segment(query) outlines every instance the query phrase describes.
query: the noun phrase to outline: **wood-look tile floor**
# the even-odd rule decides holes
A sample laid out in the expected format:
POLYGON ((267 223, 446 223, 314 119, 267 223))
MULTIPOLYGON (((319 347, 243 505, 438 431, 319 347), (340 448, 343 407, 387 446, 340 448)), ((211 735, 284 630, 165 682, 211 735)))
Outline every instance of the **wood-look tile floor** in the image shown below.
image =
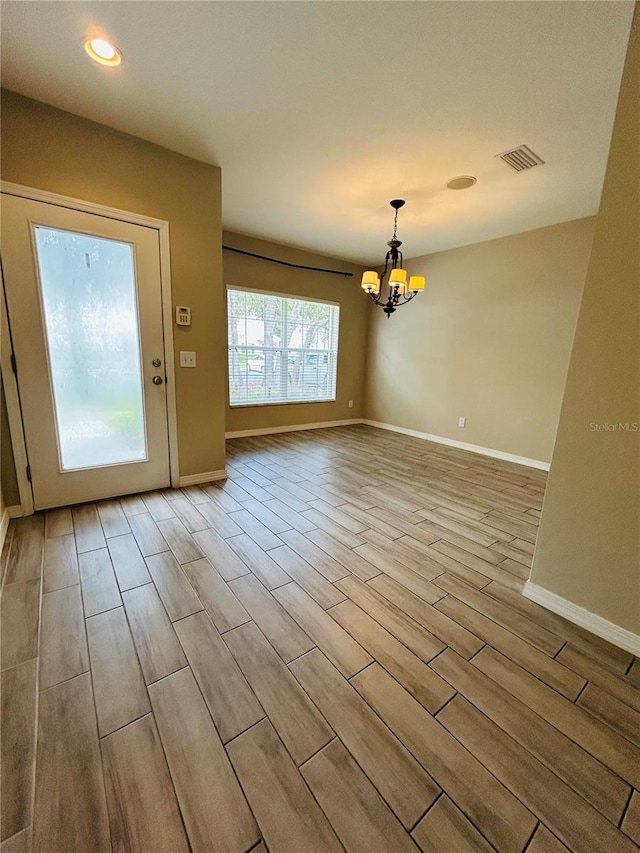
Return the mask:
POLYGON ((2 853, 56 853, 208 851, 294 853, 417 851, 526 853, 627 853, 640 843, 640 664, 629 655, 520 596, 537 536, 545 473, 361 426, 230 441, 227 482, 56 510, 12 522, 5 548, 2 608, 2 853))

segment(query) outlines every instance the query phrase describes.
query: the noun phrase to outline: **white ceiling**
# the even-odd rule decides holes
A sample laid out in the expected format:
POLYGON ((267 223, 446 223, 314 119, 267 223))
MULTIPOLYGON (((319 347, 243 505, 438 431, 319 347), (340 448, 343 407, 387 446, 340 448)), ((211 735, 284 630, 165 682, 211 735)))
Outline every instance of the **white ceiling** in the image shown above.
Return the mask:
POLYGON ((223 168, 223 219, 226 228, 367 263, 380 263, 392 231, 391 197, 406 198, 398 229, 407 256, 416 256, 597 213, 634 2, 355 2, 319 0, 312 2, 78 2, 2 2, 2 82, 7 88, 223 168), (101 35, 114 41, 124 53, 125 62, 117 70, 92 63, 81 49, 85 35, 101 35), (493 156, 524 142, 547 162, 519 175, 493 156), (445 190, 445 181, 458 174, 476 175, 479 183, 467 192, 445 190))

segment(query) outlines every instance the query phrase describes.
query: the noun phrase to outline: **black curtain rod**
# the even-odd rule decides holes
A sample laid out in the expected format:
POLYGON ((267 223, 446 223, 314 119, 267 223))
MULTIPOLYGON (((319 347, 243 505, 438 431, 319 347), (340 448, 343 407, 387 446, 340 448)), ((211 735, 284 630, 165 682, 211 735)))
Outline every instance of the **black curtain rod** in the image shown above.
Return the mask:
POLYGON ((238 249, 230 246, 223 245, 222 249, 239 254, 286 266, 292 268, 308 270, 330 274, 339 275, 346 277, 353 277, 354 274, 350 272, 320 268, 287 262, 247 251, 238 249))

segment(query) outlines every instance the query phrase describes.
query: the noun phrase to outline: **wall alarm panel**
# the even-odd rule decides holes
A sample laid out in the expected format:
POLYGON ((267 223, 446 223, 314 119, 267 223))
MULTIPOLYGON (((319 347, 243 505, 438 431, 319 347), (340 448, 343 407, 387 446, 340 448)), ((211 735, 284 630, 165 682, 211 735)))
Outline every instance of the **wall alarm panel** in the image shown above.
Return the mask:
POLYGON ((191 311, 189 307, 181 306, 176 306, 176 324, 182 326, 191 326, 191 311))

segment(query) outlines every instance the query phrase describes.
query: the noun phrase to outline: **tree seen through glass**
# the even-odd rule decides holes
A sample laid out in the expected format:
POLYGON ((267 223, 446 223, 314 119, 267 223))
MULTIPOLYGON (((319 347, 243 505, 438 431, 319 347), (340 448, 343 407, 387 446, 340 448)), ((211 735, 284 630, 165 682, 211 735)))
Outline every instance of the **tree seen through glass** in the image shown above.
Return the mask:
POLYGON ((67 470, 146 459, 146 445, 140 359, 140 349, 133 249, 130 244, 36 225, 35 237, 62 469, 67 470))
POLYGON ((228 294, 229 338, 229 375, 230 401, 232 405, 266 402, 288 402, 304 400, 333 399, 335 392, 339 307, 332 304, 231 289, 228 294))

